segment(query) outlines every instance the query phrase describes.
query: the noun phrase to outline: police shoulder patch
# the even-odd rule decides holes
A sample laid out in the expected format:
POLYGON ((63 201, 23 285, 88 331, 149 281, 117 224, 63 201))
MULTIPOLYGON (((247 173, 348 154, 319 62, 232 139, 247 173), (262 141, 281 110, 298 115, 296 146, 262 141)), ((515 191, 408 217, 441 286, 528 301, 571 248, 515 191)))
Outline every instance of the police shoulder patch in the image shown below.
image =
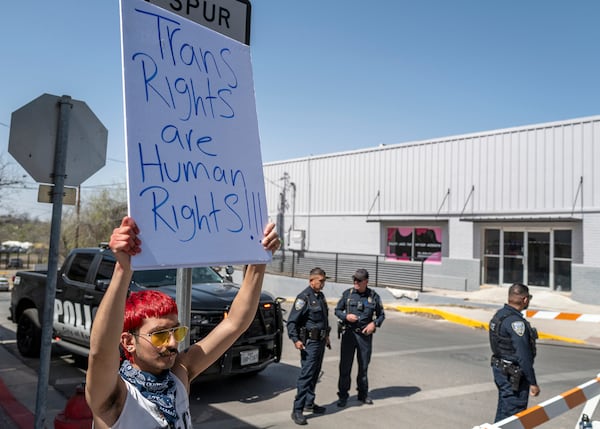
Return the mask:
POLYGON ((294 306, 296 311, 297 311, 301 310, 304 306, 306 302, 301 298, 297 298, 294 306))
POLYGON ((522 336, 524 335, 525 331, 525 325, 523 321, 515 321, 511 323, 511 326, 513 330, 517 335, 522 336))

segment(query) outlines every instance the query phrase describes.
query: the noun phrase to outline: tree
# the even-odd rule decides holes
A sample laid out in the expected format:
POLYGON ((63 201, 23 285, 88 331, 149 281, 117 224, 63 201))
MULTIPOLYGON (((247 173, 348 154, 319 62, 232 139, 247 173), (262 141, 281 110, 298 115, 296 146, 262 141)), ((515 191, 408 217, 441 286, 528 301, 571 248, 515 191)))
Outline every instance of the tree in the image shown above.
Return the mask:
POLYGON ((114 228, 119 225, 121 220, 127 213, 126 192, 124 188, 119 188, 110 190, 106 189, 91 195, 87 201, 82 205, 79 214, 74 210, 63 220, 62 229, 62 239, 63 247, 65 252, 77 247, 97 247, 100 243, 108 241, 114 228))
POLYGON ((25 213, 20 215, 0 215, 0 242, 12 240, 35 243, 48 243, 50 232, 50 223, 47 221, 41 221, 37 219, 32 219, 25 213))

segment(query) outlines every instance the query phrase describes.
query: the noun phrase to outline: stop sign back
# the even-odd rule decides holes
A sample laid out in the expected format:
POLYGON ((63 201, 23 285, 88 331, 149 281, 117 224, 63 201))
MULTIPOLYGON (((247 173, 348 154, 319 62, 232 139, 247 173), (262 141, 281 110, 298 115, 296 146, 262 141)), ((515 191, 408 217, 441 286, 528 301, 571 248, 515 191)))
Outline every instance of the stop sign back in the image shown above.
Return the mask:
MULTIPOLYGON (((53 173, 59 114, 61 97, 48 94, 44 94, 12 113, 8 151, 32 177, 36 181, 42 183, 54 183, 53 173)), ((84 101, 70 100, 72 107, 69 121, 67 150, 65 171, 66 175, 64 185, 69 186, 78 186, 105 165, 108 131, 90 109, 84 101)))

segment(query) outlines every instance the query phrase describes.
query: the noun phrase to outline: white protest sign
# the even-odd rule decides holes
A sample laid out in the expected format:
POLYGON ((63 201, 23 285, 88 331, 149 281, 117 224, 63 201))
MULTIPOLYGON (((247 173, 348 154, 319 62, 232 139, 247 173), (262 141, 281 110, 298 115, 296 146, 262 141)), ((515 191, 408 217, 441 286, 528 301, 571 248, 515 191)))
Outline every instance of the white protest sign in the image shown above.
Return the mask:
POLYGON ((142 0, 121 0, 121 19, 129 212, 141 229, 142 253, 131 260, 134 269, 267 262, 271 255, 263 250, 261 243, 264 227, 268 221, 249 46, 245 45, 142 0))

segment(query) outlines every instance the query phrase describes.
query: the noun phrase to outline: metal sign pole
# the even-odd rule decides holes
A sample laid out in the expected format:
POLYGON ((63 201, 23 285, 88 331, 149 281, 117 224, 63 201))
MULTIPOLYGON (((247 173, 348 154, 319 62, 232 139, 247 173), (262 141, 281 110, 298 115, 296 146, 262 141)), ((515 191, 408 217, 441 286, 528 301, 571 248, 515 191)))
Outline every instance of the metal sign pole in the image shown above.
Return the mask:
POLYGON ((46 291, 43 312, 39 376, 37 389, 35 423, 35 429, 45 429, 47 399, 52 341, 52 332, 58 263, 63 195, 65 176, 69 123, 72 104, 70 96, 63 95, 59 102, 58 130, 57 131, 54 164, 54 183, 53 206, 50 237, 46 291))
MULTIPOLYGON (((192 275, 192 268, 177 268, 176 291, 176 301, 178 309, 178 315, 180 323, 191 328, 191 297, 192 275)), ((190 345, 190 335, 188 335, 180 345, 180 350, 188 348, 190 345)))

